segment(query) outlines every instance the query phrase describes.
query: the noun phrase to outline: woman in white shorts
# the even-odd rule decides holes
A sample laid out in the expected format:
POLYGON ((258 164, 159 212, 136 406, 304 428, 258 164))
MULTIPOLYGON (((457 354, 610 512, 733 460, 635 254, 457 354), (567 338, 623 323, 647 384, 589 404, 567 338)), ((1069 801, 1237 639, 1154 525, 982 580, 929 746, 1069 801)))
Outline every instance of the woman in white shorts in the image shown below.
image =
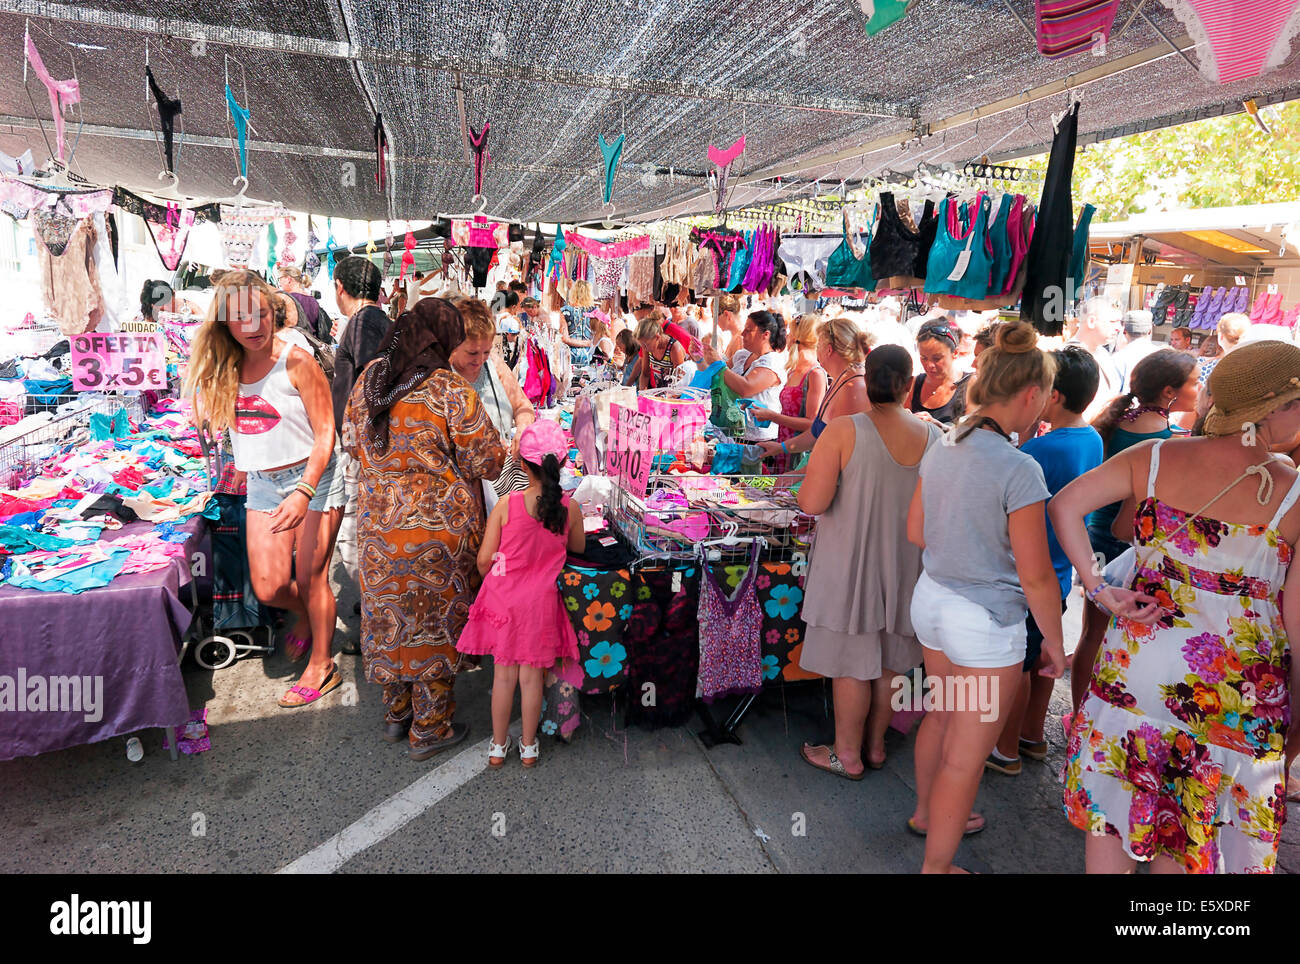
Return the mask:
POLYGON ((923 873, 948 873, 962 836, 983 829, 983 817, 971 813, 985 762, 995 744, 1021 675, 1026 645, 1025 621, 1027 605, 1044 633, 1043 651, 1052 664, 1040 672, 1058 678, 1064 669, 1059 586, 1050 560, 1043 504, 1050 496, 1037 461, 1018 450, 1011 436, 1032 437, 1053 385, 1054 359, 1036 347, 1037 335, 1030 325, 1015 322, 999 330, 995 345, 985 351, 967 396, 971 412, 924 456, 908 519, 909 539, 923 547, 923 569, 911 601, 911 622, 922 648, 926 673, 925 716, 918 733, 915 751, 917 805, 907 829, 927 838, 923 873))

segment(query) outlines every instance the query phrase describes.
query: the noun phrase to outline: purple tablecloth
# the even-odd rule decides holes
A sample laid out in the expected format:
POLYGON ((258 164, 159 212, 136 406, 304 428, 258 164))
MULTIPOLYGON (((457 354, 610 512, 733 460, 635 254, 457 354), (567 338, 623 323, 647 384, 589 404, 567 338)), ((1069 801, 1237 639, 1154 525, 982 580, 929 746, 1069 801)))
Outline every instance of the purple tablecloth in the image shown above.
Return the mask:
MULTIPOLYGON (((0 687, 17 687, 20 671, 28 681, 41 678, 52 693, 58 688, 61 705, 72 702, 70 687, 50 683, 51 677, 82 677, 103 680, 98 713, 82 710, 0 711, 0 761, 95 742, 147 728, 180 725, 189 718, 189 701, 178 663, 180 639, 190 624, 191 612, 181 600, 181 587, 190 582, 190 560, 207 528, 204 519, 195 515, 183 527, 190 533, 185 556, 174 559, 168 567, 150 572, 120 575, 110 585, 78 594, 54 593, 0 586, 0 687)), ((151 523, 137 522, 119 529, 119 536, 152 529, 151 523)))

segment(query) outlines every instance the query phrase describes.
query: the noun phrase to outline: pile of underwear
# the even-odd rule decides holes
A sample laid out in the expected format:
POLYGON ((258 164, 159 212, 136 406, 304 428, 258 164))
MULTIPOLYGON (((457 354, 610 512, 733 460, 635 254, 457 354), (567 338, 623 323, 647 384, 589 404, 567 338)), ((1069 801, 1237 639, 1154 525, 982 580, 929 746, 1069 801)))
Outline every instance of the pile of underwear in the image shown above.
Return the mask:
POLYGON ((67 339, 61 339, 41 357, 16 357, 0 360, 0 429, 15 424, 28 415, 52 409, 65 400, 72 391, 72 380, 68 373, 69 343, 67 339))
MULTIPOLYGON (((647 548, 666 548, 669 543, 685 546, 695 544, 739 527, 750 533, 760 530, 766 534, 793 529, 804 531, 806 518, 798 507, 793 490, 779 488, 774 477, 735 479, 689 471, 674 471, 671 478, 663 478, 646 499, 643 519, 647 548)), ((625 533, 629 540, 636 544, 636 533, 625 533)))
POLYGON ((22 480, 0 480, 14 487, 0 489, 0 584, 52 592, 77 593, 107 585, 120 574, 160 570, 182 556, 190 534, 183 525, 196 514, 215 519, 218 505, 211 499, 198 440, 176 401, 169 398, 141 423, 130 419, 122 409, 111 415, 96 413, 46 459, 35 476, 22 480))

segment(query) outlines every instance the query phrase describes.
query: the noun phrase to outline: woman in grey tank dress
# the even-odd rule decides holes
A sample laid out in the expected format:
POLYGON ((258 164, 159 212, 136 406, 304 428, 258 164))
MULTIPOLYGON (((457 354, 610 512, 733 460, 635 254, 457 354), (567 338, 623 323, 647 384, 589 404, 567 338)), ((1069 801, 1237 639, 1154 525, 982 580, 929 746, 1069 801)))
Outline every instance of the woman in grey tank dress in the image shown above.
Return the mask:
POLYGON ((921 663, 921 650, 910 621, 911 594, 921 571, 921 550, 907 541, 907 512, 916 485, 921 457, 943 434, 939 426, 922 422, 903 408, 911 381, 911 359, 905 349, 884 345, 867 356, 866 377, 873 411, 834 419, 817 442, 799 498, 802 508, 819 515, 802 614, 808 628, 800 659, 801 668, 833 679, 836 731, 834 747, 804 746, 800 753, 809 764, 850 779, 861 779, 864 772, 862 747, 864 727, 869 723, 867 765, 878 769, 884 762, 883 736, 892 714, 890 682, 895 674, 904 673, 921 663))

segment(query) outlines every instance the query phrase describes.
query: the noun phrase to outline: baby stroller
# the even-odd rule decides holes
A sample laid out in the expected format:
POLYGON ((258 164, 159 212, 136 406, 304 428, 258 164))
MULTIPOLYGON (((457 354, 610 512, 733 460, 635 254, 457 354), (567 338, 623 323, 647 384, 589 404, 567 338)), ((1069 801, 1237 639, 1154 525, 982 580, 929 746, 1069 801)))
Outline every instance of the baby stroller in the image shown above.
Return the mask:
POLYGON ((209 671, 229 667, 239 656, 254 653, 264 656, 274 652, 273 611, 258 600, 251 585, 245 538, 245 494, 233 484, 235 472, 228 444, 223 446, 210 436, 205 423, 197 432, 221 516, 210 527, 212 566, 212 597, 210 603, 198 605, 186 646, 193 640, 195 661, 209 671))

